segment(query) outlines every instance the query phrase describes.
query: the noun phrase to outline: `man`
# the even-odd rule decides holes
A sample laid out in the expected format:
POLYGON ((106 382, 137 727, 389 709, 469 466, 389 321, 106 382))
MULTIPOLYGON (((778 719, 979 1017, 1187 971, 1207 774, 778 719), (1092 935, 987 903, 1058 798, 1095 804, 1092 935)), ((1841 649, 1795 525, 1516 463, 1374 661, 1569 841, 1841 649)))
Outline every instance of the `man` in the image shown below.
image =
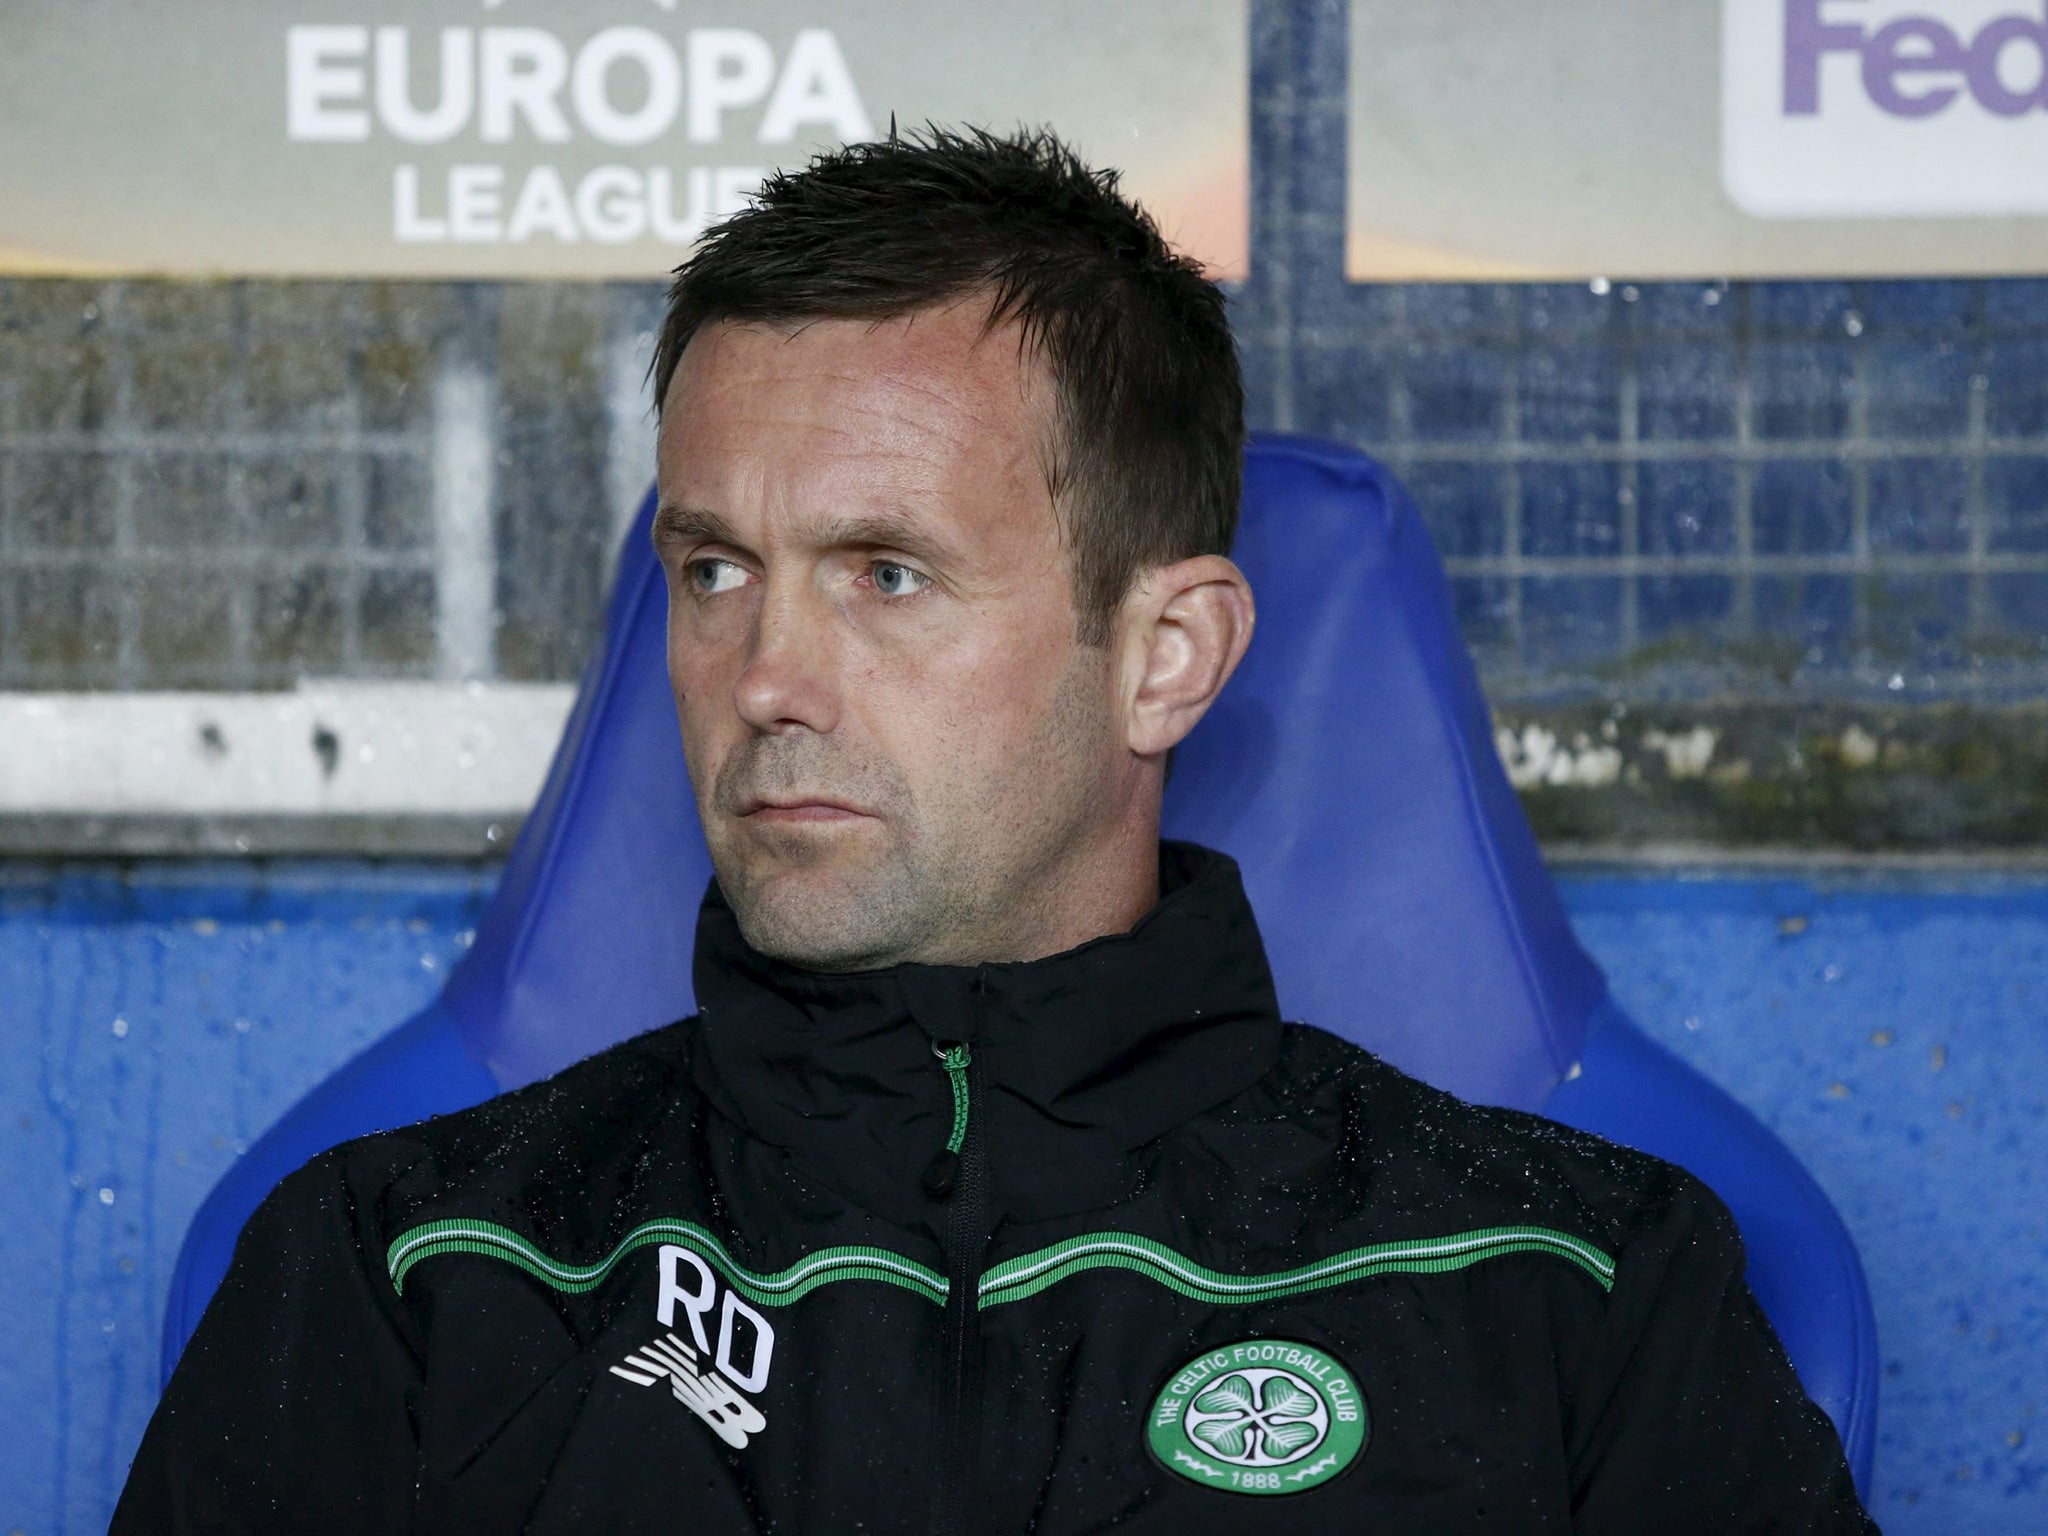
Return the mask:
POLYGON ((1239 491, 1241 389, 1220 295, 1114 187, 1049 138, 934 135, 847 148, 769 186, 680 269, 654 370, 662 420, 655 538, 670 586, 669 659, 684 748, 718 878, 697 921, 699 1015, 467 1113, 337 1148, 286 1181, 254 1218, 138 1454, 116 1530, 1341 1532, 1867 1531, 1831 1428, 1805 1396, 1743 1283, 1740 1239, 1714 1197, 1680 1171, 1525 1116, 1462 1106, 1319 1030, 1280 1022, 1256 926, 1227 858, 1158 839, 1167 758, 1222 689, 1252 635, 1253 597, 1228 557, 1239 491))

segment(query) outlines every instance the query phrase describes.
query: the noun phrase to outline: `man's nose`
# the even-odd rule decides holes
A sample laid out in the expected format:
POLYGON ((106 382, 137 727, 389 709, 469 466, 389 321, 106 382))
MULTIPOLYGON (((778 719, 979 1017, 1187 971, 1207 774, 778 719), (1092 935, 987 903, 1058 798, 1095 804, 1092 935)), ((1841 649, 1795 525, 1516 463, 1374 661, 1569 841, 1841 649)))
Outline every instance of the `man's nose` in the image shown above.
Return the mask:
POLYGON ((801 584, 779 584, 769 581, 757 611, 749 657, 734 687, 735 706, 742 719, 756 731, 773 734, 798 726, 823 734, 836 728, 838 712, 837 673, 830 608, 819 593, 805 591, 801 584))

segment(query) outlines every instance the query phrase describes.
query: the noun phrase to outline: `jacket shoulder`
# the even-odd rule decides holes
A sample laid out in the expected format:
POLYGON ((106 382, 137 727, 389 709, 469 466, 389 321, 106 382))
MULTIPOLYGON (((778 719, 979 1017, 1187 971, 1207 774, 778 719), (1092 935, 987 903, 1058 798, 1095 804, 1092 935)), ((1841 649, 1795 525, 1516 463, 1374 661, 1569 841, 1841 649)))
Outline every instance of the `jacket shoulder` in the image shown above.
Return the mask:
POLYGON ((1595 1243, 1610 1260, 1660 1230, 1659 1246, 1677 1229, 1739 1251, 1740 1238, 1722 1202, 1697 1178, 1671 1163, 1529 1112, 1470 1103, 1406 1074, 1361 1047, 1312 1026, 1291 1025, 1270 1084, 1271 1109, 1301 1123, 1334 1150, 1339 1165, 1359 1171, 1348 1180, 1360 1213, 1378 1222, 1453 1219, 1472 1229, 1540 1225, 1595 1243))
POLYGON ((493 1097, 467 1109, 345 1142, 316 1158, 280 1185, 280 1195, 297 1188, 331 1190, 338 1179, 352 1203, 380 1210, 387 1225, 455 1198, 479 1216, 495 1205, 511 1211, 527 1208, 550 1188, 576 1189, 588 1186, 594 1172, 615 1164, 656 1132, 657 1122, 687 1106, 696 1092, 689 1070, 694 1017, 629 1039, 540 1081, 493 1097))

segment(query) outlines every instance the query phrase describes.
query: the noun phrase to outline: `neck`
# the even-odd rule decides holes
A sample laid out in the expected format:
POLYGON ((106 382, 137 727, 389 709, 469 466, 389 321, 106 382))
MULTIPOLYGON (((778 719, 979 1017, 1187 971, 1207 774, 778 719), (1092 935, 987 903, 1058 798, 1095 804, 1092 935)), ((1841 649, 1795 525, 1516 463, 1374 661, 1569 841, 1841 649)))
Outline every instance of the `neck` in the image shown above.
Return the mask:
POLYGON ((1049 857, 1015 877, 1001 905, 958 927, 879 962, 956 965, 1028 962, 1069 951, 1096 939, 1127 933, 1152 911, 1160 899, 1160 808, 1156 793, 1147 803, 1080 827, 1049 857))
POLYGON ((1128 932, 1156 906, 1160 896, 1158 819, 1156 813, 1140 827, 1121 826, 1092 838, 1033 882, 1032 894, 1013 906, 982 940, 977 961, 1030 961, 1071 950, 1094 939, 1128 932))

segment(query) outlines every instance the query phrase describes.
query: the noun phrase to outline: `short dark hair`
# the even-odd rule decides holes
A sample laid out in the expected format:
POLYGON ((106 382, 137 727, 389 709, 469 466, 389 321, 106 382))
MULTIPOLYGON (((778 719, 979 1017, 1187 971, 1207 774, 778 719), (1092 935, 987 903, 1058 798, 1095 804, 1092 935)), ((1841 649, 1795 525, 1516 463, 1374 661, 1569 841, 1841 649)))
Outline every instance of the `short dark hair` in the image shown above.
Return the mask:
POLYGON ((1115 610, 1143 568, 1203 553, 1230 552, 1242 489, 1243 384, 1221 292, 1195 261, 1174 251, 1110 170, 1091 170, 1050 131, 951 131, 930 127, 820 154, 803 170, 770 175, 756 200, 713 230, 676 273, 652 368, 657 411, 690 338, 716 321, 783 323, 822 318, 889 319, 986 289, 991 295, 990 327, 1014 318, 1053 376, 1059 418, 1048 478, 1070 553, 1083 641, 1106 642, 1115 610))

